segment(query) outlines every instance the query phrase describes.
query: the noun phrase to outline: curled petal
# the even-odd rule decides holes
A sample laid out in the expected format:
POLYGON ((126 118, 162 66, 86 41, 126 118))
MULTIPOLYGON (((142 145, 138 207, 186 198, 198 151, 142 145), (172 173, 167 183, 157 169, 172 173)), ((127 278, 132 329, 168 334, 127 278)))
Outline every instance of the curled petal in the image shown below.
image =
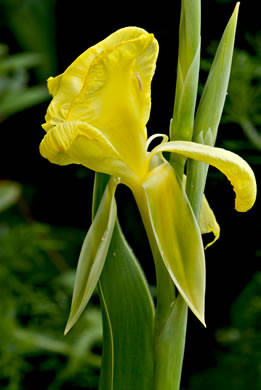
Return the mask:
POLYGON ((203 196, 202 203, 202 205, 200 213, 200 229, 202 234, 211 233, 215 234, 214 235, 214 240, 206 245, 205 249, 213 244, 219 238, 220 234, 220 227, 216 220, 215 216, 212 210, 209 205, 207 200, 205 196, 203 196))
MULTIPOLYGON (((220 227, 212 210, 210 207, 205 195, 203 195, 200 213, 200 220, 199 222, 201 234, 212 233, 213 233, 214 237, 213 241, 212 241, 206 245, 205 249, 215 243, 215 241, 219 239, 220 233, 220 227)), ((183 175, 183 187, 185 191, 186 186, 186 182, 187 178, 186 175, 183 175)))
POLYGON ((234 153, 220 148, 199 144, 193 142, 179 141, 174 141, 159 145, 152 150, 150 158, 156 154, 165 151, 176 153, 195 160, 198 160, 211 165, 219 169, 223 173, 224 173, 233 186, 236 195, 235 204, 236 211, 244 212, 250 209, 254 204, 256 197, 256 182, 254 174, 249 165, 240 157, 234 153))
POLYGON ((164 134, 163 134, 158 133, 154 134, 147 139, 146 144, 146 149, 147 151, 152 141, 157 138, 162 138, 161 144, 162 143, 164 143, 168 141, 168 136, 164 134))
POLYGON ((126 178, 130 181, 134 174, 125 163, 119 153, 101 131, 93 126, 80 121, 68 121, 64 123, 57 125, 47 132, 40 145, 40 152, 42 156, 46 158, 51 162, 60 165, 77 164, 81 164, 92 170, 126 178))

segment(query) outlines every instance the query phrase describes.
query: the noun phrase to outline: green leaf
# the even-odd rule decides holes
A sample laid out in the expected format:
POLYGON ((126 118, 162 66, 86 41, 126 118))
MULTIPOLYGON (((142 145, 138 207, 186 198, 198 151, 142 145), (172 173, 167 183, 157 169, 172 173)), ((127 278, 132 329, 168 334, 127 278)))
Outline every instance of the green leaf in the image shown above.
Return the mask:
POLYGON ((3 59, 1 59, 0 66, 0 71, 1 73, 5 72, 12 71, 22 68, 31 68, 35 66, 40 64, 42 60, 42 55, 38 53, 37 53, 23 52, 25 53, 21 53, 9 56, 3 59))
MULTIPOLYGON (((154 308, 146 279, 133 253, 125 239, 118 223, 116 222, 107 258, 99 282, 99 290, 102 309, 103 325, 103 356, 99 390, 145 390, 153 388, 153 338, 154 308)), ((109 178, 106 174, 96 173, 95 180, 93 203, 93 214, 94 216, 109 178)))
POLYGON ((154 311, 153 304, 144 275, 132 251, 129 247, 124 237, 118 224, 116 223, 106 262, 99 283, 99 288, 102 306, 104 337, 102 366, 99 390, 147 390, 153 388, 153 333, 154 311))
POLYGON ((169 315, 156 334, 155 341, 155 359, 157 362, 155 374, 155 389, 174 390, 179 390, 184 352, 186 334, 187 314, 187 305, 180 294, 175 300, 170 310, 169 315))
POLYGON ((66 324, 65 335, 69 331, 76 322, 87 304, 96 286, 102 271, 107 254, 111 239, 116 219, 117 211, 114 195, 117 184, 116 180, 112 178, 107 186, 95 217, 84 241, 80 255, 76 274, 71 309, 67 325, 66 324))
POLYGON ((152 170, 143 185, 145 191, 148 211, 155 239, 165 265, 174 283, 188 305, 194 313, 204 325, 205 275, 205 264, 204 251, 199 227, 181 185, 177 179, 174 171, 168 163, 164 163, 152 170))
POLYGON ((239 4, 238 2, 223 35, 218 48, 205 85, 196 116, 193 138, 194 142, 199 142, 198 138, 202 130, 204 135, 209 129, 211 129, 213 141, 212 145, 216 144, 215 143, 217 132, 227 92, 230 74, 234 44, 238 13, 239 4))
POLYGON ((46 86, 43 86, 34 86, 29 88, 25 88, 22 90, 18 90, 8 91, 7 95, 4 96, 1 101, 0 112, 0 121, 11 115, 15 113, 31 107, 37 104, 39 104, 49 99, 49 95, 46 86))

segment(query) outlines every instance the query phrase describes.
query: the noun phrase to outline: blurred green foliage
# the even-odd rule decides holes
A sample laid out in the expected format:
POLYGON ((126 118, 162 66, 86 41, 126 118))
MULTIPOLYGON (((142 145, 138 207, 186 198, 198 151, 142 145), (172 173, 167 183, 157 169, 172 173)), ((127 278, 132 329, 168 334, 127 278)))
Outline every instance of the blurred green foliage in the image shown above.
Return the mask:
POLYGON ((219 351, 216 357, 216 366, 196 374, 191 378, 190 383, 189 390, 229 390, 233 389, 238 390, 247 390, 245 389, 258 390, 261 388, 261 371, 260 367, 261 361, 261 273, 257 273, 232 306, 231 311, 231 326, 225 329, 221 329, 216 332, 216 339, 220 346, 219 351))
POLYGON ((20 46, 21 50, 40 54, 42 59, 38 65, 36 70, 39 81, 43 81, 52 74, 55 74, 56 70, 56 55, 55 32, 55 14, 56 0, 0 0, 0 10, 3 20, 5 20, 6 26, 11 32, 20 46))
POLYGON ((24 200, 9 189, 15 188, 15 183, 3 182, 0 186, 0 195, 2 203, 2 210, 0 226, 0 281, 1 289, 0 312, 0 331, 1 335, 0 352, 0 388, 5 388, 9 390, 28 389, 34 389, 36 385, 38 389, 62 389, 64 382, 75 389, 85 386, 91 389, 97 388, 97 381, 101 358, 102 329, 100 312, 96 306, 90 305, 79 323, 71 333, 65 338, 63 332, 68 315, 74 277, 74 273, 68 264, 67 258, 71 258, 71 251, 77 259, 77 252, 83 239, 83 232, 73 229, 58 229, 33 221, 27 211, 24 200))
POLYGON ((46 84, 46 80, 51 74, 55 74, 57 66, 55 38, 55 14, 56 0, 0 0, 0 26, 5 28, 10 31, 21 49, 21 53, 8 55, 8 47, 1 37, 0 46, 0 122, 15 113, 38 104, 48 99, 49 96, 46 84))
POLYGON ((5 210, 9 207, 16 203, 16 202, 19 198, 21 195, 21 187, 18 183, 9 181, 0 181, 0 212, 4 211, 5 210))
POLYGON ((46 85, 37 85, 29 86, 30 77, 29 70, 42 62, 42 58, 40 54, 34 53, 21 53, 12 55, 8 55, 8 48, 5 44, 0 44, 0 122, 4 120, 11 115, 19 111, 29 108, 46 100, 49 98, 48 91, 46 85))
MULTIPOLYGON (((235 49, 232 66, 227 98, 221 123, 238 125, 243 131, 245 135, 245 141, 241 139, 229 139, 228 136, 222 146, 237 152, 243 151, 246 149, 254 149, 261 150, 261 134, 259 130, 261 123, 260 105, 261 97, 261 32, 254 36, 246 35, 246 41, 248 45, 248 50, 239 49, 235 49)), ((204 58, 201 63, 201 70, 208 71, 210 67, 210 61, 204 58)), ((214 53, 218 43, 212 42, 207 50, 210 54, 214 53)), ((252 162, 261 163, 260 157, 252 162)))
POLYGON ((232 75, 228 92, 228 96, 224 118, 224 121, 238 124, 244 132, 246 136, 253 146, 259 150, 261 150, 261 134, 259 130, 261 123, 260 103, 261 99, 261 33, 260 33, 254 37, 248 36, 248 41, 251 47, 252 53, 245 50, 236 50, 232 70, 232 75))
MULTIPOLYGON (((102 328, 100 311, 97 305, 91 304, 77 325, 67 337, 62 336, 68 315, 73 286, 75 264, 69 262, 77 258, 85 233, 75 228, 59 228, 39 223, 31 216, 31 192, 35 190, 10 180, 0 180, 0 281, 1 289, 0 312, 0 331, 1 335, 0 352, 0 387, 8 390, 35 389, 55 390, 65 388, 83 388, 96 389, 101 361, 102 328)), ((8 45, 3 41, 0 45, 0 123, 18 112, 33 107, 49 98, 45 79, 56 72, 55 23, 55 0, 0 0, 0 25, 10 31, 21 50, 10 54, 8 45)))

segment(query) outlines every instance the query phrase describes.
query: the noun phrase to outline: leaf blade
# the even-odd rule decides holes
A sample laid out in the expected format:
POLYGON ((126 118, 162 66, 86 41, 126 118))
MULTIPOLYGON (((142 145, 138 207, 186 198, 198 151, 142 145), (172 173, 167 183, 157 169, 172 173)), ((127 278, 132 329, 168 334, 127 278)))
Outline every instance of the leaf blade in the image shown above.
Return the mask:
POLYGON ((239 6, 238 2, 224 32, 218 48, 206 82, 196 115, 194 128, 193 139, 195 142, 199 142, 198 137, 202 130, 204 134, 210 129, 212 133, 213 141, 212 145, 216 144, 215 143, 217 132, 227 93, 228 84, 229 80, 233 53, 237 21, 239 6))
POLYGON ((92 224, 87 234, 83 244, 78 263, 71 307, 69 318, 65 330, 66 335, 76 322, 87 304, 96 286, 103 268, 108 251, 116 219, 117 212, 115 199, 113 198, 117 183, 113 178, 106 188, 101 202, 92 224))
POLYGON ((145 390, 153 388, 153 333, 154 311, 153 303, 150 295, 144 275, 133 253, 129 247, 125 239, 118 223, 116 223, 107 258, 100 280, 99 287, 102 305, 104 334, 104 343, 102 369, 101 373, 99 390, 133 390, 134 388, 138 390, 145 390))

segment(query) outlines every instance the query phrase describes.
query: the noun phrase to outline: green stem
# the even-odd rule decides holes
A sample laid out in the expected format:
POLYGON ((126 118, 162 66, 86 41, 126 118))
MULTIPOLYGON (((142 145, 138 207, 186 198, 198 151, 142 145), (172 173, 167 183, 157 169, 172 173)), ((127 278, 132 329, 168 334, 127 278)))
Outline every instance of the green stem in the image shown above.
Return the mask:
MULTIPOLYGON (((170 127, 170 141, 181 140, 191 141, 193 134, 195 109, 197 96, 200 60, 200 40, 201 18, 201 4, 200 0, 181 0, 181 7, 180 25, 179 36, 179 48, 177 78, 173 116, 170 127)), ((165 359, 176 359, 175 364, 175 375, 170 379, 169 389, 179 390, 185 345, 188 307, 181 296, 179 295, 175 302, 176 307, 173 308, 169 318, 168 324, 162 329, 162 337, 165 334, 170 338, 168 327, 171 325, 176 338, 176 345, 172 342, 169 349, 167 346, 165 359)), ((170 162, 179 180, 182 184, 186 158, 172 153, 170 157, 170 162)), ((164 337, 161 338, 161 343, 164 347, 164 337)))
MULTIPOLYGON (((200 40, 201 18, 201 4, 200 0, 181 0, 181 8, 179 34, 179 44, 178 61, 175 97, 173 112, 173 117, 170 124, 170 137, 171 141, 180 140, 190 141, 192 139, 194 123, 194 117, 196 102, 198 85, 200 58, 200 40)), ((186 158, 171 153, 170 162, 179 176, 183 176, 186 158)))
POLYGON ((187 317, 187 306, 183 299, 180 295, 176 297, 175 286, 165 266, 158 248, 154 235, 150 221, 149 213, 143 188, 136 188, 134 195, 141 214, 150 244, 155 264, 157 289, 157 302, 154 326, 154 347, 155 363, 154 370, 155 374, 154 379, 154 390, 178 390, 180 382, 183 359, 184 351, 187 317))
POLYGON ((164 323, 160 323, 161 326, 155 334, 155 352, 156 362, 155 367, 154 390, 177 390, 180 388, 180 384, 186 336, 186 330, 188 307, 180 294, 179 294, 170 308, 168 316, 164 323))
POLYGON ((187 175, 186 190, 189 201, 195 216, 199 224, 200 217, 200 213, 202 200, 205 187, 206 179, 208 171, 208 164, 203 163, 199 161, 188 159, 187 166, 187 175))
MULTIPOLYGON (((206 181, 209 165, 200 161, 188 159, 187 164, 187 168, 186 175, 187 173, 186 188, 186 192, 191 206, 195 216, 199 224, 200 218, 200 213, 203 195, 204 193, 206 181)), ((196 138, 195 142, 206 145, 214 145, 211 129, 209 129, 204 135, 202 131, 196 138)))

